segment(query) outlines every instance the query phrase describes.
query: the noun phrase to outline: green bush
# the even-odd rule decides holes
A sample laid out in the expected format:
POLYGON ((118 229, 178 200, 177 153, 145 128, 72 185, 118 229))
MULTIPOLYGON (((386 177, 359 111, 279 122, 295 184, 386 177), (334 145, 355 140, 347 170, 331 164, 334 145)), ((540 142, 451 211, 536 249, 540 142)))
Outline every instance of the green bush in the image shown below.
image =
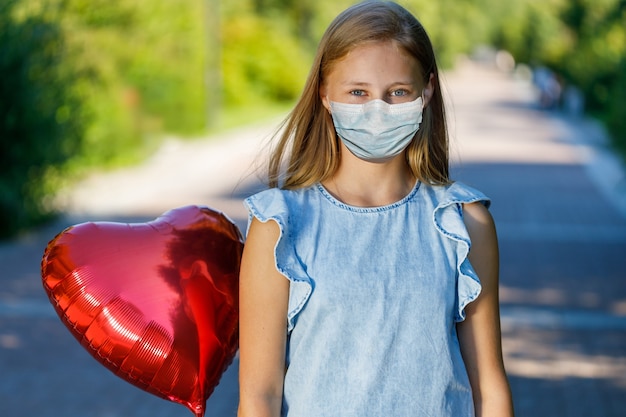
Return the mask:
POLYGON ((65 37, 59 25, 41 16, 32 16, 17 20, 13 14, 17 1, 11 1, 0 6, 0 109, 0 237, 10 235, 19 230, 48 218, 51 212, 45 205, 45 197, 50 195, 50 173, 81 149, 84 129, 91 121, 90 115, 81 106, 81 98, 73 86, 74 80, 82 75, 64 62, 68 54, 65 37))
POLYGON ((258 102, 281 102, 294 100, 300 93, 312 59, 312 53, 308 53, 296 40, 287 27, 278 22, 252 15, 243 15, 231 17, 223 23, 222 33, 223 39, 223 54, 222 61, 224 105, 229 106, 240 106, 258 102))
POLYGON ((198 133, 206 129, 206 114, 204 0, 173 2, 166 0, 150 0, 150 8, 141 0, 7 0, 0 5, 0 111, 0 237, 10 235, 48 218, 55 213, 50 201, 58 189, 85 169, 121 164, 137 160, 158 143, 154 138, 164 131, 182 134, 198 133))
POLYGON ((614 137, 616 146, 626 158, 626 71, 626 58, 624 58, 618 67, 617 76, 611 89, 614 93, 609 95, 609 100, 608 105, 609 113, 607 119, 608 126, 614 137))
MULTIPOLYGON (((624 61, 626 57, 626 0, 518 0, 506 3, 508 7, 494 14, 491 23, 496 28, 491 39, 495 46, 511 51, 517 61, 535 65, 545 65, 559 75, 565 84, 577 86, 583 93, 587 112, 608 124, 616 148, 626 149, 626 132, 624 128, 626 87, 624 79, 624 61)), ((481 0, 492 4, 491 10, 498 10, 495 0, 481 0)))

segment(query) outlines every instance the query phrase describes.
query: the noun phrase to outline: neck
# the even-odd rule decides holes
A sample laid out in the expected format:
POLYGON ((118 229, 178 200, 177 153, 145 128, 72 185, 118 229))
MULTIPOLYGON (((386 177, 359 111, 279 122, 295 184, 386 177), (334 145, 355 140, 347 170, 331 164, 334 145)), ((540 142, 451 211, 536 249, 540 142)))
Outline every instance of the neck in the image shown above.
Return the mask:
POLYGON ((344 148, 341 157, 341 163, 336 173, 323 184, 333 196, 346 204, 363 207, 374 207, 388 205, 396 202, 408 195, 415 185, 415 180, 407 165, 403 153, 385 162, 373 163, 361 160, 344 148))

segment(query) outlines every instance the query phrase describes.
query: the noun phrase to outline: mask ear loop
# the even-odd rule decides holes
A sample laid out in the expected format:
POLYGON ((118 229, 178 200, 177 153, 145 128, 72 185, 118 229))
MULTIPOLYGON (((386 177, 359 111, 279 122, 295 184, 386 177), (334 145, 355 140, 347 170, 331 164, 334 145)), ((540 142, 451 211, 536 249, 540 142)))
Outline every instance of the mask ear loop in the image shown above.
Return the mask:
POLYGON ((422 112, 425 109, 426 105, 425 89, 423 89, 422 92, 421 96, 420 96, 422 100, 422 112))
POLYGON ((330 101, 328 97, 328 95, 321 99, 322 105, 326 110, 328 113, 328 114, 332 116, 330 101))
POLYGON ((422 90, 422 97, 423 105, 422 109, 426 109, 427 105, 431 98, 433 91, 428 89, 429 86, 433 86, 434 80, 434 73, 430 72, 428 83, 426 85, 422 90), (427 96, 426 93, 428 90, 429 94, 427 96))

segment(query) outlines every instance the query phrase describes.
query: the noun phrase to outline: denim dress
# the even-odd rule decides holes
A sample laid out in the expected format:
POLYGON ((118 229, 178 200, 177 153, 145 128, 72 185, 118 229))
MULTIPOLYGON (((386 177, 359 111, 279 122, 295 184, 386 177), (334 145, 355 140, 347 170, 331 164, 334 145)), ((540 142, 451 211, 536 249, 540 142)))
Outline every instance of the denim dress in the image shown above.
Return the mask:
POLYGON ((286 329, 288 336, 282 417, 473 417, 474 413, 471 389, 457 338, 456 323, 465 319, 464 307, 479 295, 482 286, 467 257, 471 243, 463 221, 462 203, 482 202, 488 207, 489 201, 482 193, 460 183, 444 186, 431 186, 419 182, 403 200, 386 206, 366 208, 347 205, 336 199, 320 184, 297 190, 268 189, 245 200, 251 222, 253 216, 262 222, 277 221, 281 234, 275 248, 275 268, 291 282, 286 329))

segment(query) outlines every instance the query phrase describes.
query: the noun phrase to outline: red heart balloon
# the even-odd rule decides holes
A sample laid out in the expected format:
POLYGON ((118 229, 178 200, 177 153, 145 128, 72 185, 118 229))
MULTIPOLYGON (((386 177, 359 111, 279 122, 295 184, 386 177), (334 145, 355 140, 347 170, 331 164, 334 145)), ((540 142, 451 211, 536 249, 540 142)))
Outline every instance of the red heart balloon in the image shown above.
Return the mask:
POLYGON ((44 288, 59 317, 85 349, 98 361, 121 378, 142 389, 163 398, 186 405, 196 416, 204 416, 206 401, 233 359, 238 347, 238 278, 243 242, 238 228, 223 214, 204 207, 189 206, 172 210, 150 222, 129 224, 108 222, 89 222, 67 228, 50 242, 44 252, 41 269, 44 288))

